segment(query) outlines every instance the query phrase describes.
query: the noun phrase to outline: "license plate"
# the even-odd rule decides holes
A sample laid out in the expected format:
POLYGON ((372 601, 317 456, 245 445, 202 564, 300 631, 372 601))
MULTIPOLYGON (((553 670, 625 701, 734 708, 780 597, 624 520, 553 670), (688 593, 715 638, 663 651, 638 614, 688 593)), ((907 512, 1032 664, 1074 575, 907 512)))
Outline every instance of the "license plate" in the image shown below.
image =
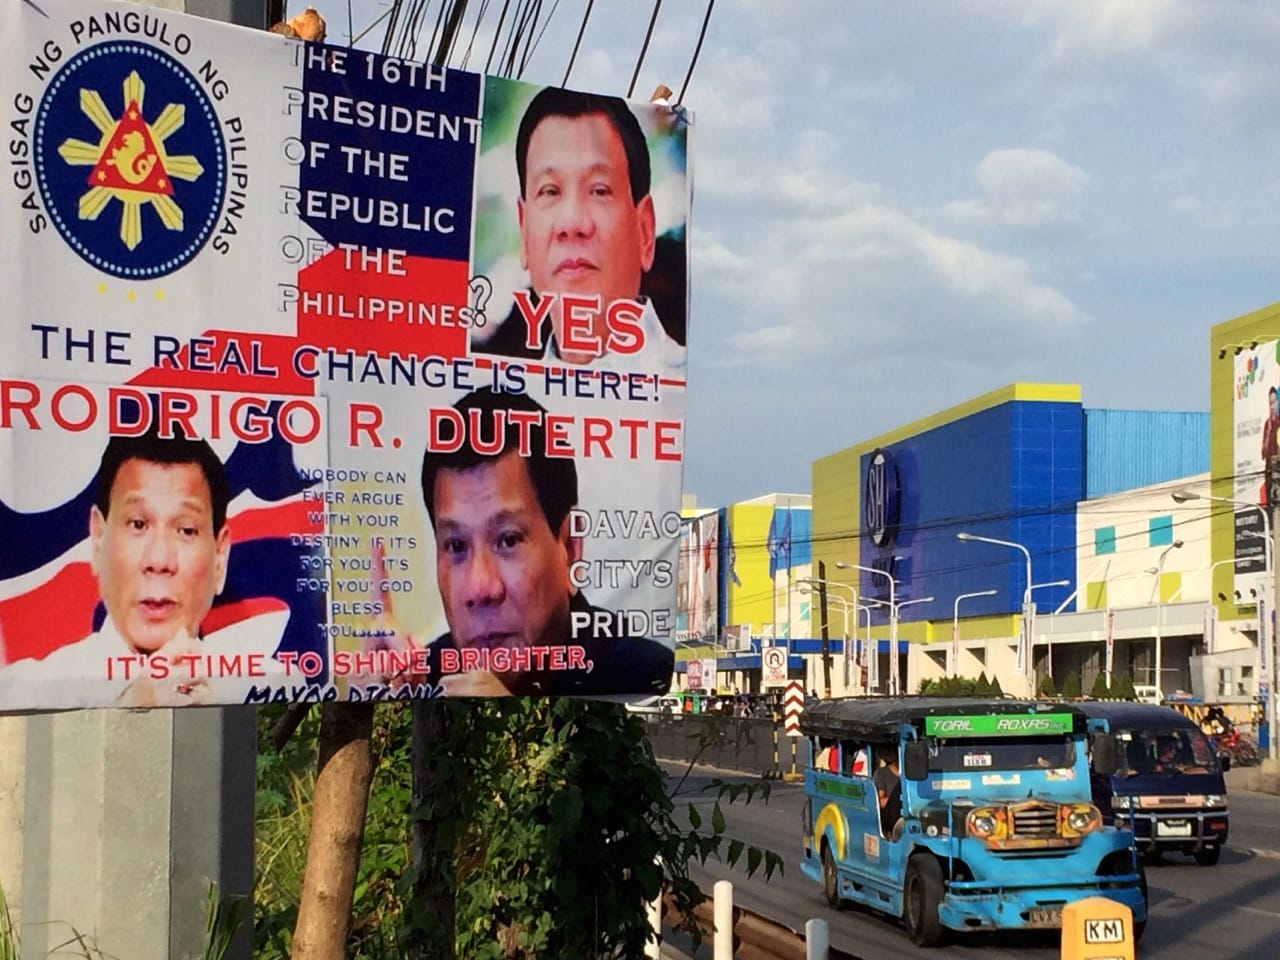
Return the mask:
POLYGON ((1191 837, 1193 832, 1191 823, 1185 820, 1174 820, 1170 821, 1157 821, 1156 826, 1156 830, 1157 836, 1178 837, 1191 837))
POLYGON ((1028 914, 1028 926, 1040 928, 1060 928, 1062 924, 1062 909, 1058 907, 1044 907, 1042 908, 1032 908, 1028 914))

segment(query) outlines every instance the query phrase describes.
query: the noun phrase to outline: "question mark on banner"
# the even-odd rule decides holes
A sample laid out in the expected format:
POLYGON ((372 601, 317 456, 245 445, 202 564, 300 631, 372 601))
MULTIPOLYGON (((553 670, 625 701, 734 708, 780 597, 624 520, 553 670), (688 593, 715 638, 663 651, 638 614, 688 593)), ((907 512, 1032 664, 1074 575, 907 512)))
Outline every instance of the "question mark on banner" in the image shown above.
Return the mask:
POLYGON ((492 282, 485 275, 478 275, 469 280, 469 288, 474 321, 474 326, 483 327, 486 323, 485 308, 492 295, 493 289, 492 282))

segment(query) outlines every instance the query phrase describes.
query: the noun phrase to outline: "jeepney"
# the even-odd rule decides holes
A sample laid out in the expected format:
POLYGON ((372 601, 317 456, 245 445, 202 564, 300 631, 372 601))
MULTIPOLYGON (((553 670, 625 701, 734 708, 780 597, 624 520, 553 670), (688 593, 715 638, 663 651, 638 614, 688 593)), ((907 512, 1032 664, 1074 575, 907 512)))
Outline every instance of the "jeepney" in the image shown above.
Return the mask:
POLYGON ((1116 766, 1116 742, 1073 705, 999 699, 905 697, 836 700, 809 705, 801 716, 801 732, 808 740, 811 761, 805 775, 803 873, 821 884, 832 907, 852 900, 903 920, 911 942, 924 947, 940 943, 947 931, 1061 928, 1063 906, 1088 896, 1103 896, 1131 909, 1136 937, 1142 933, 1147 913, 1146 881, 1131 832, 1105 824, 1090 795, 1090 772, 1108 775, 1116 766), (896 758, 900 773, 900 816, 892 823, 883 820, 874 770, 887 757, 896 758), (812 761, 825 750, 820 770, 812 761))

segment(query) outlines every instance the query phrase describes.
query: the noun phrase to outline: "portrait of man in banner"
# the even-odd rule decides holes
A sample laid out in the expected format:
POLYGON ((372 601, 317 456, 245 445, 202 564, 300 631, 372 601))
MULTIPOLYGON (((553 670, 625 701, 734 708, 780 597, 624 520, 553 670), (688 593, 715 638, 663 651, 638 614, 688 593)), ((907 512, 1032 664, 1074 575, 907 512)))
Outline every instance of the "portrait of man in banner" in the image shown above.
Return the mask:
POLYGON ((522 359, 684 373, 686 339, 688 182, 686 174, 687 116, 665 105, 629 104, 622 99, 488 78, 485 94, 485 121, 477 186, 479 197, 474 271, 493 281, 494 293, 486 325, 473 331, 472 351, 522 359))
POLYGON ((449 630, 432 643, 438 662, 465 664, 462 653, 469 651, 478 667, 445 682, 461 694, 530 694, 655 693, 668 689, 674 659, 673 648, 653 638, 631 636, 620 617, 593 605, 571 576, 571 567, 583 558, 583 539, 572 527, 570 512, 578 503, 578 473, 573 458, 547 457, 543 408, 529 396, 500 394, 486 389, 464 396, 454 407, 468 424, 481 424, 480 442, 466 441, 454 452, 425 454, 421 489, 434 534, 437 580, 449 630), (526 415, 529 425, 526 438, 513 413, 526 415), (492 429, 499 413, 506 425, 499 434, 492 429))
POLYGON ((273 658, 289 612, 264 608, 252 616, 209 616, 226 585, 233 546, 228 516, 231 493, 226 467, 207 441, 183 436, 160 437, 154 428, 139 436, 112 436, 105 446, 90 491, 85 547, 98 599, 90 619, 89 597, 64 597, 64 603, 85 603, 87 633, 44 654, 26 656, 0 667, 0 709, 35 709, 46 705, 149 707, 236 702, 252 680, 281 670, 273 658))

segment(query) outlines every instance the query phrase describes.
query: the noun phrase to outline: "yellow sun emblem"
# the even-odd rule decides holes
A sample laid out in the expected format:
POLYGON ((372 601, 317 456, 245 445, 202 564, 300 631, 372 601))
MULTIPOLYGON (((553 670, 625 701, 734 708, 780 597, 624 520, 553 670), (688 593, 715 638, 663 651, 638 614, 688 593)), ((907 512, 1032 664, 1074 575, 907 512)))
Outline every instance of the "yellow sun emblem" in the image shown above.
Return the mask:
POLYGON ((97 90, 80 89, 80 108, 102 135, 97 145, 69 137, 58 149, 59 155, 70 165, 91 166, 87 191, 79 199, 79 217, 83 220, 96 220, 113 197, 122 203, 120 238, 131 252, 142 240, 141 207, 149 202, 167 229, 182 230, 184 213, 173 199, 172 178, 193 182, 203 174, 203 167, 193 155, 168 156, 163 142, 184 124, 185 107, 170 102, 150 125, 143 118, 144 84, 135 70, 123 81, 124 112, 114 119, 97 90))

